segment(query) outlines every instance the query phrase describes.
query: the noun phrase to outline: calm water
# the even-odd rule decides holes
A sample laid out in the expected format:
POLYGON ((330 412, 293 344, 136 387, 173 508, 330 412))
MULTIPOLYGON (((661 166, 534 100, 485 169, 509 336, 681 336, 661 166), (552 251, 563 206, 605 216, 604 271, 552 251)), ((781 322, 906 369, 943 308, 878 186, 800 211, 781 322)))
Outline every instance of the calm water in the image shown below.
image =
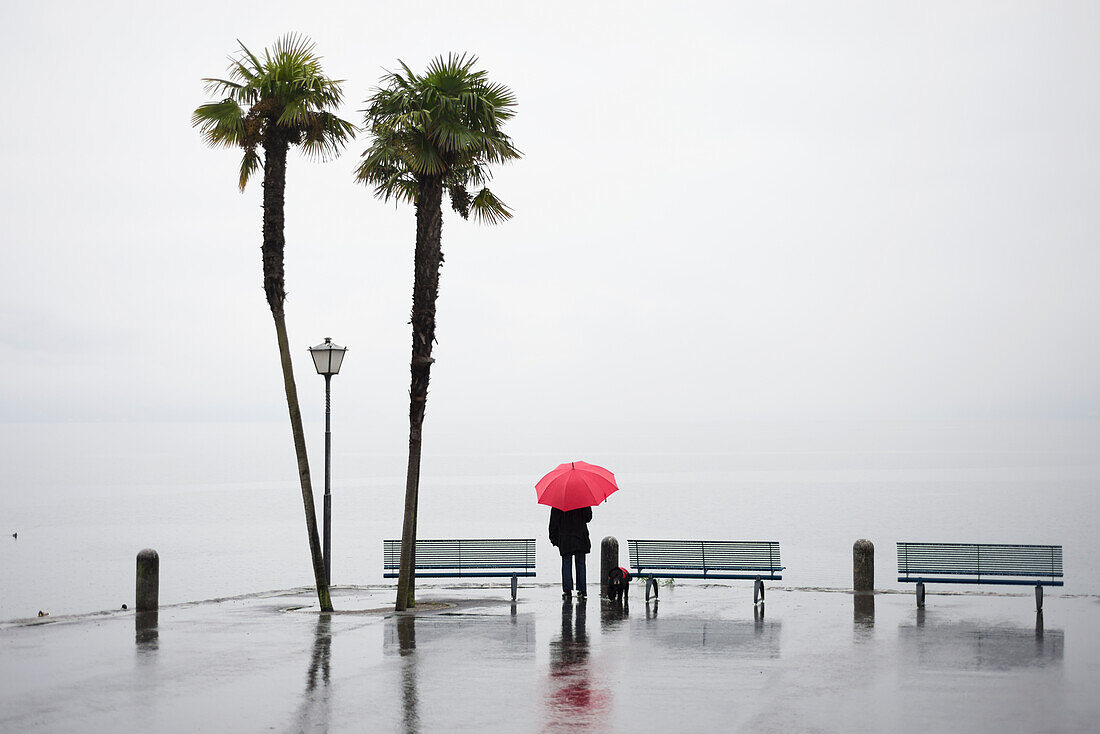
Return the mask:
MULTIPOLYGON (((1068 594, 1100 594, 1100 543, 1096 521, 1100 507, 1100 420, 1069 423, 940 425, 590 426, 568 431, 514 432, 495 427, 429 428, 422 472, 420 537, 537 537, 540 582, 553 583, 558 562, 546 537, 547 509, 534 503, 533 484, 559 462, 581 457, 615 470, 622 489, 595 512, 592 537, 615 535, 621 544, 633 537, 779 540, 785 565, 784 586, 845 587, 851 584, 851 545, 858 538, 870 538, 877 547, 877 586, 896 589, 894 542, 900 540, 1063 544, 1068 594)), ((0 488, 0 619, 97 611, 132 603, 135 554, 148 546, 161 555, 161 602, 174 603, 312 584, 301 502, 286 424, 209 424, 1 425, 0 434, 5 470, 0 488)), ((381 584, 381 540, 399 536, 405 466, 404 436, 380 437, 348 430, 335 436, 333 583, 381 584)), ((309 426, 317 500, 323 490, 322 432, 309 426)))

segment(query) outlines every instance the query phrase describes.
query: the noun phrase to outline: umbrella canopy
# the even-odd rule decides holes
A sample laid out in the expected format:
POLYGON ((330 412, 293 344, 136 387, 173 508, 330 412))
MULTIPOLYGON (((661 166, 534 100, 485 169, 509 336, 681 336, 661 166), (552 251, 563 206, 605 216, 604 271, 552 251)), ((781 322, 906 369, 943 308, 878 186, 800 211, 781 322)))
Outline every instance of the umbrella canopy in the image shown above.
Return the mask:
POLYGON ((581 461, 575 461, 562 464, 544 476, 536 485, 536 492, 539 504, 547 505, 566 511, 600 504, 611 494, 619 489, 613 473, 602 467, 581 461))

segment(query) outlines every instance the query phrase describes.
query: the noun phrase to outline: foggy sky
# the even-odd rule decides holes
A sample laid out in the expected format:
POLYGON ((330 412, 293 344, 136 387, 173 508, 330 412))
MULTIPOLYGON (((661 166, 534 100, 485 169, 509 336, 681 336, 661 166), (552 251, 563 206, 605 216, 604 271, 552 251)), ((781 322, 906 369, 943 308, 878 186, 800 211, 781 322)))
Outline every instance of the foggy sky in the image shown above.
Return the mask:
MULTIPOLYGON (((445 210, 438 335, 427 421, 513 425, 594 420, 667 421, 1096 417, 1100 411, 1100 298, 1097 293, 1100 180, 1100 11, 1095 3, 474 3, 183 3, 23 3, 5 8, 0 59, 6 75, 0 179, 0 421, 266 420, 286 417, 274 333, 261 285, 261 185, 258 177, 242 196, 235 188, 240 152, 206 148, 190 124, 190 112, 205 100, 201 78, 223 75, 238 38, 257 52, 290 30, 311 36, 330 76, 346 80, 342 116, 358 124, 370 89, 399 58, 419 70, 437 53, 470 52, 519 98, 518 115, 506 128, 526 157, 497 171, 492 189, 516 211, 511 223, 487 228, 445 210)), ((343 414, 399 433, 406 424, 414 214, 411 206, 384 205, 351 178, 367 139, 362 134, 339 159, 320 164, 291 153, 286 202, 288 325, 303 408, 316 419, 322 389, 305 349, 327 336, 352 348, 333 388, 343 414)))

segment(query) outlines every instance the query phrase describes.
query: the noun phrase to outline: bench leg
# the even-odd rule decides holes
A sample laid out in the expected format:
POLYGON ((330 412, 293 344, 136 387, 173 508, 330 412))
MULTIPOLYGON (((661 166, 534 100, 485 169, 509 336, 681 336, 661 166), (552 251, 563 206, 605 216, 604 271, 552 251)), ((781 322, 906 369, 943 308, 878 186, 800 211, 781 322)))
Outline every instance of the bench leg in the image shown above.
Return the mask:
POLYGON ((1040 613, 1042 612, 1043 598, 1043 588, 1041 584, 1037 584, 1035 588, 1036 607, 1036 611, 1040 613))
POLYGON ((759 604, 764 602, 764 587, 762 579, 758 576, 754 582, 754 605, 759 604))
POLYGON ((925 586, 923 582, 917 582, 916 589, 916 600, 917 608, 921 609, 925 607, 925 586))
POLYGON ((654 601, 656 601, 658 596, 658 586, 656 580, 651 576, 646 578, 646 601, 650 601, 651 589, 654 601))
POLYGON ((518 580, 517 575, 513 574, 511 578, 511 588, 512 600, 513 602, 517 600, 518 580))

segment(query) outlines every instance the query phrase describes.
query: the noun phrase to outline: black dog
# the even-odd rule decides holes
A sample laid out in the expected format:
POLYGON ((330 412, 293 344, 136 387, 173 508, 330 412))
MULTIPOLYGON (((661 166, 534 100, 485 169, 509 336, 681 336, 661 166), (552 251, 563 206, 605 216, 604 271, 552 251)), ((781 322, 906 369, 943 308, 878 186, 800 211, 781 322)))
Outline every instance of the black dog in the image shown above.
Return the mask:
POLYGON ((608 596, 612 601, 621 602, 625 600, 628 596, 629 588, 629 583, 632 579, 632 575, 627 568, 617 567, 610 570, 607 578, 608 596))

